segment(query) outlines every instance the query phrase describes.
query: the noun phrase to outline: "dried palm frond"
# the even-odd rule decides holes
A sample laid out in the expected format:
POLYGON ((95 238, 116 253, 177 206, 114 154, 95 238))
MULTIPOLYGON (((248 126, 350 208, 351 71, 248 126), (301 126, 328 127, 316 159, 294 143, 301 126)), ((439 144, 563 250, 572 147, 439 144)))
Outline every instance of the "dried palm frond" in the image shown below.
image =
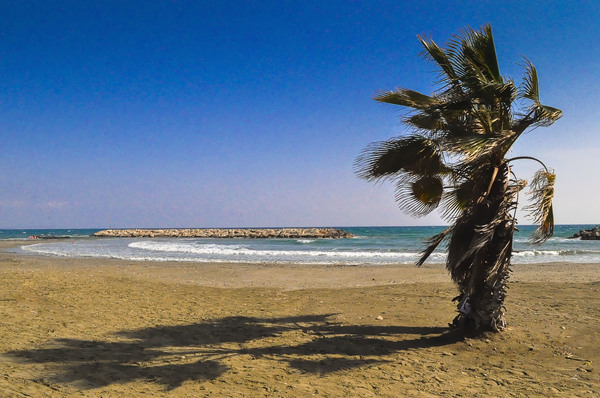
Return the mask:
POLYGON ((531 240, 535 243, 542 243, 552 236, 554 228, 553 208, 552 203, 554 192, 555 174, 545 170, 539 170, 534 176, 531 182, 529 191, 531 204, 525 207, 535 224, 540 224, 533 235, 531 240))
POLYGON ((443 231, 426 240, 427 247, 423 251, 419 259, 416 264, 417 266, 421 266, 439 245, 452 231, 452 227, 448 227, 443 231))

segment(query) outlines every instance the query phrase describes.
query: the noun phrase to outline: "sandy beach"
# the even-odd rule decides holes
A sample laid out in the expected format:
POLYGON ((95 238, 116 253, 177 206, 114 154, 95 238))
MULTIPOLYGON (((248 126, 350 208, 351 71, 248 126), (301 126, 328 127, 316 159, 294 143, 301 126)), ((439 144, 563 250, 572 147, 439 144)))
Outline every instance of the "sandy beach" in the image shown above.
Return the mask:
MULTIPOLYGON (((169 263, 29 256, 0 252, 0 357, 0 396, 101 396, 105 397, 144 396, 303 397, 307 396, 348 397, 527 396, 600 397, 600 264, 551 264, 514 266, 507 302, 508 331, 480 339, 462 340, 448 332, 447 325, 455 315, 452 299, 457 293, 442 265, 414 266, 332 266, 169 263)), ((27 243, 3 241, 0 249, 27 243)))

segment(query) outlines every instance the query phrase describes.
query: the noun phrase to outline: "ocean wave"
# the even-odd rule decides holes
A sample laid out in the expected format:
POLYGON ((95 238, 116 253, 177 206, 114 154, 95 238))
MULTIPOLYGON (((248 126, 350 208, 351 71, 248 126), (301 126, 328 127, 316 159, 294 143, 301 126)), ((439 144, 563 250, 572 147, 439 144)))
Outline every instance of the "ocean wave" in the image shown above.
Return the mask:
POLYGON ((254 249, 239 245, 230 245, 208 244, 196 245, 192 244, 165 242, 143 241, 129 243, 128 247, 156 252, 181 253, 203 255, 236 256, 263 257, 290 257, 297 261, 298 258, 307 257, 323 257, 346 258, 368 259, 377 258, 400 259, 411 258, 418 258, 421 253, 409 252, 369 251, 346 250, 338 248, 334 248, 330 250, 276 250, 254 249))
POLYGON ((577 238, 559 237, 553 237, 548 241, 552 242, 569 243, 577 244, 582 242, 581 240, 577 238))
POLYGON ((36 245, 30 245, 21 247, 23 251, 37 254, 41 254, 59 257, 83 257, 94 258, 113 259, 139 261, 145 261, 166 262, 170 261, 183 262, 212 262, 209 260, 204 261, 196 257, 181 257, 175 258, 169 257, 145 256, 135 255, 124 253, 107 253, 90 251, 88 252, 81 252, 60 250, 60 248, 54 249, 46 247, 36 247, 36 245))
POLYGON ((561 255, 560 250, 524 250, 522 251, 515 251, 513 252, 513 256, 519 257, 538 256, 544 255, 549 256, 556 256, 561 255))
POLYGON ((233 255, 242 253, 247 250, 244 246, 238 245, 205 244, 200 246, 188 243, 153 241, 138 241, 127 244, 127 246, 131 248, 157 252, 183 253, 200 254, 210 254, 219 253, 229 255, 233 255))
MULTIPOLYGON (((52 245, 44 244, 22 246, 23 251, 32 253, 63 257, 84 257, 141 261, 170 262, 186 262, 209 263, 219 262, 238 263, 266 263, 289 264, 293 263, 304 264, 327 265, 342 264, 353 265, 364 264, 368 265, 387 264, 408 264, 413 263, 418 259, 419 253, 352 252, 327 251, 253 250, 241 247, 233 248, 222 245, 209 245, 191 250, 180 245, 163 245, 152 242, 133 242, 125 247, 115 248, 109 251, 91 247, 85 247, 73 248, 69 246, 56 244, 52 245), (140 252, 140 247, 150 247, 154 247, 150 250, 145 249, 146 253, 140 252), (162 251, 154 250, 158 247, 162 247, 162 251)), ((444 254, 435 255, 431 257, 440 263, 444 254)))
MULTIPOLYGON (((72 240, 41 241, 24 247, 21 251, 36 254, 70 257, 90 257, 145 261, 186 262, 208 263, 221 262, 241 263, 320 264, 327 265, 340 264, 357 265, 412 264, 420 258, 423 244, 417 237, 401 235, 387 237, 380 233, 369 236, 367 232, 357 231, 359 236, 358 240, 280 239, 246 240, 238 239, 161 239, 127 238, 99 239, 95 238, 72 240)), ((513 253, 513 263, 518 264, 525 264, 559 262, 570 263, 589 262, 600 262, 600 248, 596 242, 587 242, 561 238, 548 242, 542 246, 535 246, 528 244, 517 244, 513 253)), ((430 256, 428 263, 445 263, 447 256, 445 251, 441 248, 430 256)), ((70 233, 76 233, 80 231, 74 230, 70 233)))
POLYGON ((590 250, 575 250, 564 249, 560 250, 528 250, 514 251, 513 256, 521 257, 536 256, 582 256, 591 255, 600 256, 600 251, 590 250))

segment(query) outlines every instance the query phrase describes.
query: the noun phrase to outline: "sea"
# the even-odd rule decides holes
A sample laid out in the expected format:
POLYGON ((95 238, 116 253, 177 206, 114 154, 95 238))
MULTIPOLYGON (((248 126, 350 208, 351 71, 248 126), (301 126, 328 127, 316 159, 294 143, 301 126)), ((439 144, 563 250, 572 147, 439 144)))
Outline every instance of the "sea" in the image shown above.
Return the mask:
MULTIPOLYGON (((90 236, 100 229, 80 229, 0 230, 0 240, 22 240, 36 235, 55 239, 44 239, 32 244, 6 250, 24 254, 71 257, 111 258, 129 260, 182 262, 275 263, 287 264, 360 265, 410 264, 416 262, 425 246, 424 240, 444 230, 443 226, 405 226, 401 227, 341 227, 355 236, 353 238, 339 239, 207 239, 185 238, 97 238, 90 236)), ((595 225, 556 225, 553 237, 541 245, 532 244, 530 238, 535 226, 522 225, 515 234, 512 264, 553 263, 600 263, 600 241, 585 241, 568 238, 581 229, 590 229, 595 225)), ((427 264, 445 263, 446 257, 443 243, 430 257, 427 264)))

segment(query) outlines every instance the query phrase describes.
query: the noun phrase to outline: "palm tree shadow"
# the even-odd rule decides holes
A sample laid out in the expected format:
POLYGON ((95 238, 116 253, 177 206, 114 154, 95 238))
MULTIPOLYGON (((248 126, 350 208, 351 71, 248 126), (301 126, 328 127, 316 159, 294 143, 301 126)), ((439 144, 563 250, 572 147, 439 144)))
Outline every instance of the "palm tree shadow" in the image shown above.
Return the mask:
POLYGON ((436 327, 374 326, 366 325, 343 326, 327 321, 333 314, 271 318, 227 317, 207 322, 185 325, 161 326, 117 332, 114 337, 122 341, 102 341, 71 339, 55 339, 49 347, 8 352, 6 355, 26 363, 43 364, 54 371, 49 380, 57 383, 72 384, 84 389, 91 389, 118 383, 124 383, 140 380, 151 381, 170 389, 178 388, 185 381, 199 381, 214 380, 228 371, 227 358, 244 355, 281 362, 302 372, 323 374, 341 370, 367 366, 385 361, 382 357, 396 352, 452 344, 461 339, 458 335, 448 333, 448 328, 436 327), (289 345, 289 340, 277 340, 289 332, 301 332, 311 340, 297 345, 289 345), (257 342, 267 343, 250 349, 246 345, 257 346, 257 342))

